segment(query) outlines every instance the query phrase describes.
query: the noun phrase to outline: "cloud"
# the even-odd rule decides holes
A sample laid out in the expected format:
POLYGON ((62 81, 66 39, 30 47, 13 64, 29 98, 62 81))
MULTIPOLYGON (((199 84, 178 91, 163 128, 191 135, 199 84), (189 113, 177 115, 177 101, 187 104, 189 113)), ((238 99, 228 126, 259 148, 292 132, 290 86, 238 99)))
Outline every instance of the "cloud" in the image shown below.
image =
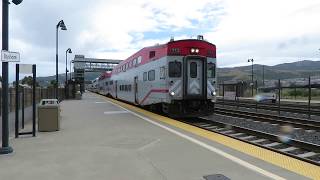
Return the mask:
MULTIPOLYGON (((143 39, 144 35, 142 34, 149 32, 166 32, 166 39, 170 38, 169 34, 173 35, 178 33, 182 29, 189 29, 197 28, 192 22, 204 22, 211 21, 204 17, 210 16, 210 12, 202 11, 207 5, 207 9, 211 4, 215 4, 219 1, 213 3, 207 0, 198 1, 192 0, 187 3, 181 0, 175 1, 170 1, 166 0, 160 1, 150 1, 136 0, 138 1, 123 0, 123 1, 115 3, 106 2, 100 5, 90 17, 92 19, 91 24, 89 29, 83 30, 82 34, 79 38, 79 42, 83 45, 90 44, 94 44, 109 50, 114 50, 125 49, 134 46, 137 48, 143 48, 136 45, 139 44, 144 44, 140 41, 150 41, 150 39, 143 39), (129 8, 124 8, 125 7, 131 7, 129 8)), ((155 36, 151 39, 154 40, 163 38, 155 36)))
POLYGON ((256 63, 265 64, 271 64, 287 62, 289 59, 297 61, 303 59, 315 59, 317 55, 317 51, 319 42, 320 24, 316 23, 320 14, 320 7, 318 2, 308 0, 304 1, 294 0, 286 0, 278 1, 274 0, 264 1, 255 1, 245 0, 241 1, 231 0, 227 0, 225 8, 226 13, 220 22, 216 31, 207 32, 205 36, 217 45, 220 57, 218 61, 221 66, 233 66, 246 61, 249 58, 256 58, 256 63))

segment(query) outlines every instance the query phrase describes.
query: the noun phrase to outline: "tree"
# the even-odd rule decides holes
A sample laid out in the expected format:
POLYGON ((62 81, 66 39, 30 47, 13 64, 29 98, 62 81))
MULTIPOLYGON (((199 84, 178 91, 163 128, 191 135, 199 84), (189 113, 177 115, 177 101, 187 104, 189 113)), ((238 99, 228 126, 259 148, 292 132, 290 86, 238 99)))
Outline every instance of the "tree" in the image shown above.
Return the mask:
POLYGON ((55 87, 56 83, 57 85, 56 80, 51 80, 48 86, 49 87, 55 87))
MULTIPOLYGON (((34 85, 33 84, 33 77, 31 76, 27 76, 25 77, 21 80, 20 81, 21 84, 26 84, 30 86, 34 85)), ((39 87, 39 84, 36 80, 36 87, 39 87)))

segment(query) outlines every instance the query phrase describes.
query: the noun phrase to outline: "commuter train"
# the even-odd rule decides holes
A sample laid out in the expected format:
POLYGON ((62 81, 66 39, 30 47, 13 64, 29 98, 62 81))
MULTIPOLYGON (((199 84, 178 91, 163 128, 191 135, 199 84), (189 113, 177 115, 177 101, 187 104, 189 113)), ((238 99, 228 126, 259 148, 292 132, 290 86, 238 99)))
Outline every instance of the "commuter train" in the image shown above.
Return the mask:
POLYGON ((210 114, 213 112, 216 99, 216 46, 206 41, 201 36, 196 39, 172 40, 165 44, 146 47, 137 52, 119 64, 110 72, 103 73, 99 78, 97 84, 99 93, 105 95, 151 109, 151 110, 160 111, 172 117, 192 117, 210 114))

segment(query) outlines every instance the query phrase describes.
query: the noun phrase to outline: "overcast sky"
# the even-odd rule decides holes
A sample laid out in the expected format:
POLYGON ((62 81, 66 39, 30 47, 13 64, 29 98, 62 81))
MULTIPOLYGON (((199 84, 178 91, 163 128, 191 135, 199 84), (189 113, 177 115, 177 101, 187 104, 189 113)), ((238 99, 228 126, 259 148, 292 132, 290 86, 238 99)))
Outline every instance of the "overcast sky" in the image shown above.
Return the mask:
MULTIPOLYGON (((73 60, 75 54, 82 54, 86 57, 124 59, 143 47, 166 42, 173 36, 177 39, 188 38, 194 38, 199 34, 203 34, 204 38, 217 46, 217 59, 219 67, 228 66, 248 65, 247 58, 254 58, 255 63, 270 65, 307 59, 320 60, 320 13, 320 0, 97 0, 93 1, 83 0, 25 0, 18 6, 10 4, 10 38, 9 43, 11 51, 19 51, 21 55, 21 63, 32 63, 38 65, 38 76, 55 75, 55 27, 59 20, 63 19, 68 29, 67 31, 59 31, 59 73, 65 72, 65 50, 70 47, 74 53, 68 57, 73 60)), ((14 75, 13 63, 10 70, 10 80, 14 75)))

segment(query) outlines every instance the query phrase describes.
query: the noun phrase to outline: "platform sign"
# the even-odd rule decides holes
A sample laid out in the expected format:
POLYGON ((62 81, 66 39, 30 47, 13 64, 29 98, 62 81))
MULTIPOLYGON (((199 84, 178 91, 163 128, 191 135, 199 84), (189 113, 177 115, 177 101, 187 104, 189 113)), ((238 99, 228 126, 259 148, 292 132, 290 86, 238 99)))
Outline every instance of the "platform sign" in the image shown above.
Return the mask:
POLYGON ((19 70, 21 74, 32 74, 33 70, 32 72, 32 66, 34 65, 30 64, 19 64, 19 70))
POLYGON ((1 53, 1 61, 4 62, 20 62, 20 53, 18 52, 12 52, 4 50, 2 50, 1 53))

